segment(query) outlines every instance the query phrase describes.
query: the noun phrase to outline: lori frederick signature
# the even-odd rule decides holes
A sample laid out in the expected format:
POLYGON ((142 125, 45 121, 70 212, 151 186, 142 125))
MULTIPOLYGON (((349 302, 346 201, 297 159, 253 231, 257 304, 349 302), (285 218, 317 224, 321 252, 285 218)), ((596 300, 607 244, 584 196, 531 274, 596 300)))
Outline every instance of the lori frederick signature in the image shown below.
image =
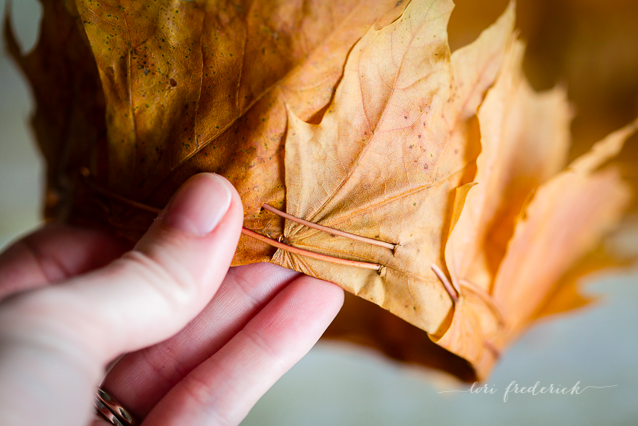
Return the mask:
MULTIPOLYGON (((589 389, 599 389, 616 387, 618 385, 596 386, 582 386, 580 380, 572 386, 565 386, 550 384, 546 386, 542 386, 539 380, 532 386, 522 386, 515 381, 511 381, 504 391, 503 396, 503 401, 507 402, 510 395, 517 394, 526 394, 534 396, 541 394, 570 395, 579 395, 589 389)), ((495 385, 491 385, 487 383, 481 384, 474 382, 470 388, 465 390, 452 390, 440 391, 437 393, 464 393, 497 395, 500 391, 495 385)))

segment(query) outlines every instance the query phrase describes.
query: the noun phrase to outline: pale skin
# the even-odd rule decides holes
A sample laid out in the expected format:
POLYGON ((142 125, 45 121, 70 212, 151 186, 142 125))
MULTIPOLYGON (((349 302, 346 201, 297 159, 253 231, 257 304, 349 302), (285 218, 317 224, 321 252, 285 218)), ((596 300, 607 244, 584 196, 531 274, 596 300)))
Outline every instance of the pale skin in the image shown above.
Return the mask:
POLYGON ((9 247, 0 258, 0 425, 107 425, 95 417, 92 402, 98 384, 112 395, 144 425, 238 425, 260 397, 314 345, 343 304, 343 291, 334 285, 269 264, 257 264, 229 269, 242 226, 243 212, 240 198, 230 183, 217 175, 201 174, 192 178, 183 186, 140 241, 133 248, 108 232, 56 224, 44 227, 9 247), (104 378, 105 367, 124 353, 122 357, 104 378))

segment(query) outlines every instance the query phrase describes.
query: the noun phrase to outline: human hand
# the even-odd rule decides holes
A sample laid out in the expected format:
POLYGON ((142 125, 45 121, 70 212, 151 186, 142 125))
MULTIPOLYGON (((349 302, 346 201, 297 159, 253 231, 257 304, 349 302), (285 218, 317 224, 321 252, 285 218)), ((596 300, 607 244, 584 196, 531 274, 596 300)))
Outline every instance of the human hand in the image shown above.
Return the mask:
MULTIPOLYGON (((146 425, 189 424, 238 424, 267 389, 312 347, 341 307, 344 292, 334 285, 266 263, 233 268, 227 273, 240 233, 243 217, 241 201, 230 183, 216 175, 204 174, 193 177, 184 185, 132 251, 123 242, 103 232, 60 225, 49 226, 21 240, 0 255, 0 325, 0 425, 88 425, 93 419, 92 401, 107 364, 126 352, 105 378, 102 387, 146 425)), ((109 424, 101 420, 93 420, 95 425, 109 424)))

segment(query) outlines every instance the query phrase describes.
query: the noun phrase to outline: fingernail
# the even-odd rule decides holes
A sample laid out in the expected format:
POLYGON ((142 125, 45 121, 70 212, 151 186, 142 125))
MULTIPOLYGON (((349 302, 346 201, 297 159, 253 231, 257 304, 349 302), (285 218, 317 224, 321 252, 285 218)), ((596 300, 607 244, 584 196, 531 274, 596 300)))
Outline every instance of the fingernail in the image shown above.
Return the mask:
POLYGON ((161 219, 167 225, 197 236, 203 236, 211 232, 218 225, 229 209, 231 200, 231 192, 226 183, 220 176, 212 173, 202 173, 190 178, 178 191, 173 197, 168 206, 164 215, 161 219))

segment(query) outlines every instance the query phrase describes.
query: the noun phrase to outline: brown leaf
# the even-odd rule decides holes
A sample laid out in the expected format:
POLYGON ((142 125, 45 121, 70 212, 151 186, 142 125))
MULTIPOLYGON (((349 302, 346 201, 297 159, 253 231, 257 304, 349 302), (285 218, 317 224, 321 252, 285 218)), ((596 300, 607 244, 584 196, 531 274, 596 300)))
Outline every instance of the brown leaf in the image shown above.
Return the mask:
POLYGON ((286 147, 286 212, 296 217, 355 234, 395 244, 394 250, 338 237, 288 221, 283 236, 294 246, 331 255, 382 264, 381 271, 336 266, 280 250, 272 257, 275 263, 335 282, 351 292, 375 303, 424 330, 437 332, 449 312, 451 300, 430 266, 440 264, 450 212, 449 195, 471 169, 477 147, 467 144, 466 129, 486 89, 492 84, 513 29, 514 14, 512 5, 495 26, 487 31, 473 44, 450 57, 446 34, 447 21, 452 8, 451 0, 412 1, 398 20, 383 28, 369 30, 355 46, 346 64, 343 79, 319 126, 304 122, 291 112, 286 147))
POLYGON ((351 300, 329 334, 375 347, 399 359, 450 371, 467 380, 485 377, 502 350, 532 322, 547 313, 560 312, 586 304, 568 273, 580 277, 577 263, 617 221, 630 195, 615 170, 601 164, 618 154, 636 123, 610 136, 562 172, 568 154, 571 113, 563 87, 536 94, 522 74, 523 45, 513 33, 514 4, 473 43, 450 54, 446 28, 453 5, 451 0, 344 2, 239 1, 117 0, 44 0, 43 36, 35 50, 23 57, 7 22, 5 27, 9 50, 31 82, 38 106, 33 123, 48 166, 47 216, 74 221, 105 222, 133 240, 141 235, 178 186, 195 173, 208 170, 228 177, 239 190, 245 209, 245 227, 257 232, 260 240, 242 237, 234 264, 270 261, 331 281, 407 320, 410 324, 376 310, 367 302, 351 300), (347 263, 338 265, 299 254, 304 249, 347 263), (292 217, 284 222, 274 209, 283 207, 292 217), (283 247, 276 252, 264 240, 283 247), (298 224, 295 217, 312 223, 298 224))
POLYGON ((456 307, 450 327, 441 335, 434 337, 437 343, 456 354, 469 360, 475 367, 478 377, 485 377, 503 348, 515 338, 534 318, 559 280, 577 260, 595 247, 600 237, 618 221, 630 198, 630 192, 615 170, 609 168, 597 171, 598 167, 612 157, 624 140, 637 128, 634 123, 602 140, 594 150, 576 160, 565 170, 540 187, 518 217, 514 232, 490 289, 483 289, 475 285, 462 286, 461 300, 456 307))
POLYGON ((478 171, 474 181, 477 185, 469 193, 461 215, 446 246, 446 264, 457 287, 461 280, 470 281, 487 291, 490 287, 513 231, 514 221, 525 201, 536 188, 563 168, 569 147, 569 125, 571 114, 564 90, 559 88, 544 94, 536 94, 529 86, 522 72, 524 47, 521 41, 512 41, 496 84, 489 92, 478 113, 482 151, 477 160, 478 171))
MULTIPOLYGON (((61 199, 60 211, 68 211, 71 202, 75 217, 96 219, 101 212, 87 211, 87 191, 78 180, 81 167, 90 169, 92 180, 117 195, 152 206, 162 207, 179 185, 190 176, 201 171, 217 172, 229 178, 243 197, 247 226, 268 234, 280 234, 283 223, 277 216, 261 212, 262 202, 281 207, 284 197, 283 174, 283 140, 286 128, 286 105, 303 119, 310 119, 330 101, 350 48, 377 19, 393 20, 403 9, 392 1, 379 1, 371 5, 356 1, 295 3, 287 1, 252 2, 163 0, 159 1, 104 0, 98 3, 85 0, 68 1, 69 11, 58 2, 45 0, 44 23, 54 29, 57 22, 68 22, 74 37, 43 33, 42 45, 29 56, 36 62, 71 56, 76 61, 55 66, 56 72, 67 77, 61 80, 60 91, 89 78, 97 88, 84 87, 71 107, 85 111, 83 103, 101 103, 97 124, 75 132, 70 139, 58 143, 42 142, 52 163, 57 152, 68 150, 82 160, 65 169, 63 178, 48 180, 59 191, 59 181, 74 182, 61 199), (100 139, 81 150, 74 146, 89 139, 85 133, 101 129, 100 139)), ((155 216, 109 197, 98 200, 107 210, 104 219, 134 240, 140 236, 155 216)), ((262 243, 242 238, 235 264, 269 259, 272 250, 262 243)), ((47 114, 73 109, 52 107, 48 103, 54 84, 32 84, 47 114)), ((54 116, 46 129, 69 126, 70 118, 54 116)), ((33 80, 43 79, 41 69, 34 66, 23 71, 33 80)))
POLYGON ((69 213, 69 202, 75 189, 74 181, 68 175, 76 175, 79 168, 91 160, 92 152, 99 152, 104 145, 106 131, 104 99, 96 66, 71 2, 46 0, 42 1, 43 15, 39 41, 32 51, 23 56, 14 35, 9 18, 10 13, 5 13, 4 34, 7 51, 27 78, 34 96, 36 109, 31 118, 31 123, 40 150, 46 161, 46 183, 45 216, 65 219, 69 213))
POLYGON ((523 43, 512 39, 502 69, 494 86, 487 95, 478 113, 482 151, 477 160, 476 186, 470 189, 468 194, 456 202, 461 212, 445 248, 447 266, 459 297, 451 324, 446 331, 432 336, 434 341, 478 365, 479 376, 484 376, 481 366, 499 356, 491 340, 497 335, 504 320, 502 309, 490 293, 499 265, 505 254, 506 246, 513 232, 515 218, 532 192, 541 184, 562 169, 569 145, 568 127, 571 115, 564 92, 560 89, 541 95, 534 93, 522 75, 523 43), (475 330, 486 330, 483 334, 475 330))
MULTIPOLYGON (((485 378, 505 345, 518 335, 523 327, 542 316, 581 307, 590 300, 578 294, 577 280, 586 273, 619 264, 616 259, 591 252, 572 267, 575 261, 591 248, 610 226, 617 221, 628 197, 617 176, 602 182, 605 172, 590 175, 600 164, 618 154, 624 141, 635 129, 634 123, 598 144, 592 153, 577 160, 562 174, 540 189, 530 203, 531 193, 561 170, 569 142, 568 127, 571 114, 563 92, 560 88, 544 94, 534 94, 521 74, 523 45, 515 40, 510 48, 497 82, 488 94, 479 111, 482 151, 477 161, 478 171, 474 186, 466 185, 458 188, 451 225, 454 229, 445 248, 449 271, 460 290, 460 301, 455 305, 452 320, 444 333, 431 335, 434 341, 471 362, 478 378, 485 378), (518 232, 526 231, 510 243, 519 247, 506 257, 505 268, 514 263, 523 263, 526 269, 495 278, 513 233, 515 221, 524 210, 528 217, 519 223, 518 232), (584 173, 586 182, 575 183, 571 173, 584 173), (554 242, 561 233, 568 242, 554 242), (547 210, 538 212, 540 202, 547 210), (560 185, 561 191, 551 188, 560 185)), ((466 377, 463 367, 446 361, 449 357, 423 345, 407 326, 395 328, 391 338, 380 332, 372 333, 351 319, 357 315, 351 312, 345 319, 339 318, 328 337, 357 341, 377 348, 393 357, 452 371, 460 377, 466 377)), ((366 314, 370 323, 385 324, 384 315, 359 304, 358 312, 366 314)))

